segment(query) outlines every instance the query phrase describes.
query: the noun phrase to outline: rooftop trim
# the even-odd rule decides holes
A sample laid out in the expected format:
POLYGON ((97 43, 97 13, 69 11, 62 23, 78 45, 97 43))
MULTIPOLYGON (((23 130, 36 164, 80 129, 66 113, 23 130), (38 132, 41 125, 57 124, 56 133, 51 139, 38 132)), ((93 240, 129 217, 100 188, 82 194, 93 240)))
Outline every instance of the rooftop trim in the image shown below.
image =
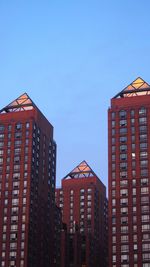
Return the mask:
POLYGON ((130 84, 126 87, 120 92, 116 95, 113 97, 116 98, 130 97, 137 96, 146 95, 150 95, 150 85, 141 78, 139 77, 130 84))
POLYGON ((97 178, 97 176, 87 163, 85 160, 83 161, 68 174, 62 179, 64 180, 78 178, 86 178, 96 176, 97 178))
POLYGON ((2 109, 1 108, 0 113, 4 113, 15 112, 22 111, 31 110, 35 108, 37 106, 34 103, 27 94, 28 93, 25 93, 23 94, 9 104, 2 109))

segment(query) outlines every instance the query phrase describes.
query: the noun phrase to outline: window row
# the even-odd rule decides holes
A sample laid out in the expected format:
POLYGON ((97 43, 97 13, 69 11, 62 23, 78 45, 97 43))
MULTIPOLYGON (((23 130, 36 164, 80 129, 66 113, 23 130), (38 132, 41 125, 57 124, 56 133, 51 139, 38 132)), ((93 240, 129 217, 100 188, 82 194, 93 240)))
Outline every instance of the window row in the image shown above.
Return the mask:
MULTIPOLYGON (((7 129, 9 130, 7 131, 11 131, 12 129, 12 125, 7 125, 9 126, 3 125, 1 123, 0 128, 0 132, 4 132, 6 128, 7 129)), ((23 124, 19 122, 15 124, 15 129, 17 130, 21 130, 24 125, 25 124, 23 124)), ((26 122, 25 127, 27 130, 30 126, 30 123, 28 122, 26 122)))
MULTIPOLYGON (((129 110, 131 111, 121 110, 118 112, 120 118, 123 119, 127 117, 127 113, 129 113, 131 117, 134 117, 135 115, 135 110, 133 109, 129 110)), ((144 107, 142 107, 138 110, 138 114, 141 116, 146 115, 147 111, 148 110, 144 107)), ((111 118, 114 119, 116 118, 117 113, 116 112, 112 112, 111 114, 111 118)))

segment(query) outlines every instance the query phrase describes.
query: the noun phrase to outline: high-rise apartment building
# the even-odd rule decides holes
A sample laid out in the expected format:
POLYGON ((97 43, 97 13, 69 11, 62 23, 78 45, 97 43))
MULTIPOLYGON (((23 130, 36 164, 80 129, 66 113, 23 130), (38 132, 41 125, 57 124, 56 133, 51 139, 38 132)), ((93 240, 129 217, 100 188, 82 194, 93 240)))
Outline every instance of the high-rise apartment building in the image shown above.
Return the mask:
POLYGON ((56 155, 56 146, 53 137, 53 127, 39 110, 26 93, 25 93, 4 108, 0 110, 0 267, 47 267, 54 266, 53 244, 54 242, 54 219, 55 215, 54 211, 55 203, 55 177, 56 155))
POLYGON ((111 106, 108 112, 109 142, 109 253, 109 267, 150 267, 150 85, 146 83, 143 79, 138 78, 114 97, 111 100, 111 106))
MULTIPOLYGON (((107 206, 106 189, 104 185, 93 171, 85 161, 83 161, 72 171, 66 176, 62 180, 62 186, 60 189, 56 189, 56 202, 58 206, 62 209, 62 217, 63 223, 67 224, 68 239, 67 250, 68 248, 67 255, 68 259, 67 259, 65 267, 103 267, 107 266, 107 206)), ((64 249, 64 244, 62 249, 64 249)))

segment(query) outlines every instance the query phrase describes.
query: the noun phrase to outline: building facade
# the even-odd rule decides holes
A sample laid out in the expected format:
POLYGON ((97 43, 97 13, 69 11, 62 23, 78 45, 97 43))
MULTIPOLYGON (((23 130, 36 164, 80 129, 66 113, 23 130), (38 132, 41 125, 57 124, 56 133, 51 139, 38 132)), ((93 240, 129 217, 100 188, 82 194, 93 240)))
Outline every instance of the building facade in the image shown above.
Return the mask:
POLYGON ((26 93, 25 93, 11 103, 0 111, 0 267, 45 267, 54 266, 54 254, 53 250, 54 236, 54 220, 55 214, 54 210, 55 204, 55 177, 56 155, 56 146, 53 137, 53 128, 26 93))
POLYGON ((107 207, 106 188, 93 171, 85 161, 83 161, 72 171, 64 178, 62 180, 62 186, 60 189, 56 189, 56 202, 58 206, 62 209, 62 217, 63 223, 67 224, 68 241, 67 248, 69 255, 67 253, 67 265, 64 267, 103 267, 107 266, 107 207))
POLYGON ((111 100, 111 107, 109 108, 108 115, 109 169, 109 253, 109 267, 150 267, 150 190, 150 85, 146 83, 143 79, 138 78, 114 97, 111 100))

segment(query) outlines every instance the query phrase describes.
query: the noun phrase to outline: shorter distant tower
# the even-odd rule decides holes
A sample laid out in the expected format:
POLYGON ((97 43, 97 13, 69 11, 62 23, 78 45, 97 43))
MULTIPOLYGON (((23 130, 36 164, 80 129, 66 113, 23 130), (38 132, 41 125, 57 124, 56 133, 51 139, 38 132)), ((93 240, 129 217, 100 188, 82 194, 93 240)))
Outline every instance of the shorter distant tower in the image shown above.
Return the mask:
POLYGON ((67 260, 62 261, 68 264, 63 266, 67 267, 107 267, 107 206, 106 189, 104 185, 93 171, 85 161, 83 161, 74 169, 67 175, 62 179, 62 188, 56 190, 56 204, 61 208, 62 212, 62 220, 67 226, 68 243, 67 246, 69 253, 62 255, 67 255, 67 260))

